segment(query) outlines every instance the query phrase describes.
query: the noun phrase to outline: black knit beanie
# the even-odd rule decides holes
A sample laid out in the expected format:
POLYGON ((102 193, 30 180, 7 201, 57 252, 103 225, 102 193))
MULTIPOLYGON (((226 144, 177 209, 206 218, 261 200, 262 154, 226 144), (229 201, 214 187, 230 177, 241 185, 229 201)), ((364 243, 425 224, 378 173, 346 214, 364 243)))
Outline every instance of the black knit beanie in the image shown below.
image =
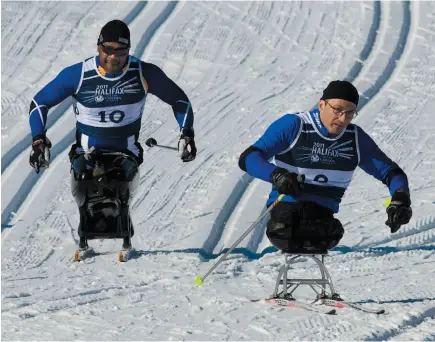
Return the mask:
POLYGON ((107 42, 115 42, 125 44, 130 48, 130 31, 127 25, 123 21, 119 20, 113 20, 104 25, 104 26, 101 30, 98 40, 98 45, 107 42))
POLYGON ((329 83, 329 85, 323 90, 323 95, 320 100, 335 99, 342 99, 354 103, 357 107, 359 100, 359 95, 357 90, 349 81, 343 81, 337 80, 329 83))

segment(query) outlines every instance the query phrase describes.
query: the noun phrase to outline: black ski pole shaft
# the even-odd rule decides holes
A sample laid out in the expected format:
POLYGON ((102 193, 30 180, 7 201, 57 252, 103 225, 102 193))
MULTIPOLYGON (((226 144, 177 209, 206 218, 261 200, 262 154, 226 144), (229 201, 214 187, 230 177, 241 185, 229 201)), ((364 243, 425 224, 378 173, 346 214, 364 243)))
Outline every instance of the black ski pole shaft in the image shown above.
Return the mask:
POLYGON ((162 145, 158 144, 156 140, 153 138, 148 138, 145 143, 148 147, 154 147, 154 146, 171 150, 179 151, 177 150, 179 149, 171 146, 162 145))
POLYGON ((178 149, 174 147, 163 145, 156 144, 155 146, 154 144, 154 146, 162 148, 171 150, 178 151, 178 149))

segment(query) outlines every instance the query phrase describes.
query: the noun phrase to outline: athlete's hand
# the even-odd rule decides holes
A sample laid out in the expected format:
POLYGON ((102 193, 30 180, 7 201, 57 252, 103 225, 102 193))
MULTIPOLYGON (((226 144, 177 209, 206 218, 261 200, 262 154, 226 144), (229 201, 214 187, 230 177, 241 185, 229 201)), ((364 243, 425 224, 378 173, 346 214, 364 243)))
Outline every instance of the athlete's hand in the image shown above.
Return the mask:
POLYGON ((183 129, 180 139, 178 143, 178 147, 179 155, 183 161, 184 162, 188 162, 193 161, 196 157, 197 151, 195 142, 194 138, 194 134, 193 130, 189 129, 183 129))
POLYGON ((51 141, 44 135, 38 135, 33 138, 32 148, 30 152, 30 156, 29 161, 30 165, 34 168, 36 173, 39 173, 41 167, 49 167, 51 154, 50 153, 50 149, 52 146, 51 141))
POLYGON ((386 210, 388 218, 385 224, 390 227, 392 233, 397 232, 401 226, 401 225, 406 224, 411 220, 412 214, 410 195, 403 191, 396 191, 392 197, 391 203, 386 210))

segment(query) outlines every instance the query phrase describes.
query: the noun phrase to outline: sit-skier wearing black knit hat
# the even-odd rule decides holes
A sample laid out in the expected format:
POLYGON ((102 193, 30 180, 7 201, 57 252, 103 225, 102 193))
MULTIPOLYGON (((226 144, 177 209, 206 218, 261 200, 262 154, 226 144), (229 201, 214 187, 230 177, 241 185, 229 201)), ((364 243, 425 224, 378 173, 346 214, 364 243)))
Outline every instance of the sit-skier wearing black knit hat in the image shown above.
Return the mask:
POLYGON ((272 244, 284 251, 301 250, 329 250, 338 244, 344 233, 343 225, 333 215, 339 211, 339 205, 357 166, 388 186, 392 199, 387 211, 386 223, 393 233, 410 221, 412 214, 407 176, 401 168, 386 156, 364 130, 351 122, 357 115, 359 96, 357 89, 348 81, 331 81, 325 89, 316 109, 311 111, 284 115, 269 126, 264 135, 241 154, 239 161, 240 168, 252 176, 271 183, 272 187, 267 203, 267 207, 274 203, 266 233, 272 244), (277 204, 276 201, 281 193, 285 195, 277 204))
MULTIPOLYGON (((172 108, 179 130, 179 156, 182 162, 194 161, 197 152, 194 138, 192 106, 185 92, 156 65, 145 62, 129 54, 131 45, 130 30, 122 20, 112 20, 104 25, 97 38, 97 55, 63 69, 58 76, 37 93, 30 104, 30 123, 33 140, 30 155, 30 164, 38 174, 40 169, 49 166, 51 143, 46 134, 47 115, 49 110, 70 96, 74 98, 74 111, 76 119, 76 141, 70 150, 72 193, 79 207, 80 219, 78 233, 80 237, 79 252, 88 250, 87 239, 102 238, 123 238, 123 249, 131 248, 131 239, 133 232, 128 203, 133 196, 138 185, 138 167, 143 161, 143 150, 139 140, 139 135, 142 124, 150 118, 142 115, 148 94, 153 94, 172 108)), ((53 67, 60 69, 59 65, 53 67)))

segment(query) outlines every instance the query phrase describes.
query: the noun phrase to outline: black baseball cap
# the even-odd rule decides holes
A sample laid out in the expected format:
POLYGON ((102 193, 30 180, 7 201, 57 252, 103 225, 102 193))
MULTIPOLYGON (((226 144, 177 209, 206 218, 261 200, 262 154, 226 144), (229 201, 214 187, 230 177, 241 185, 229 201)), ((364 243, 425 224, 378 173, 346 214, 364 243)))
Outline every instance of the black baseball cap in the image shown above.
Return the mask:
POLYGON ((119 20, 112 20, 105 24, 101 30, 98 40, 98 45, 99 45, 105 42, 115 42, 127 45, 130 48, 130 31, 127 25, 123 21, 119 20))

